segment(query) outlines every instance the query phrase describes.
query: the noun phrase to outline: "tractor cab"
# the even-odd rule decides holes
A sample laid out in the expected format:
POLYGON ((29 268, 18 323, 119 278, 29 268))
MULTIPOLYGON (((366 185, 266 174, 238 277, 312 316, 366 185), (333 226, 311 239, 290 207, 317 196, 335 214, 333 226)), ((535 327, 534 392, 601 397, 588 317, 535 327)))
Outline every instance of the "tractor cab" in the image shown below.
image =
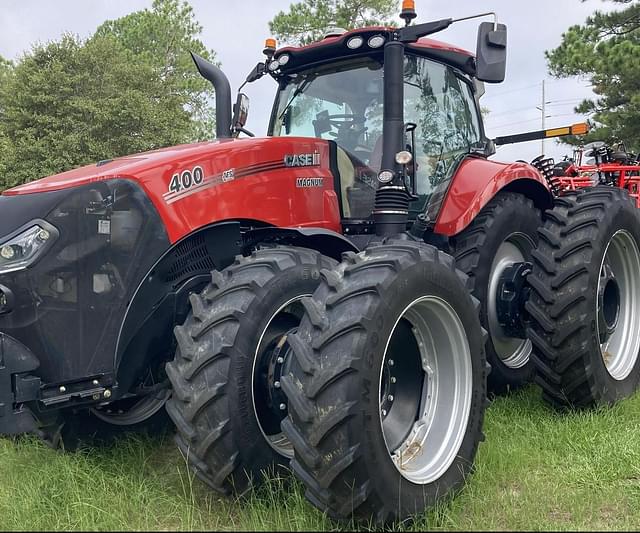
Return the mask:
MULTIPOLYGON (((382 170, 384 105, 384 45, 389 39, 391 30, 387 28, 368 28, 328 37, 318 43, 302 48, 284 48, 276 53, 271 64, 279 86, 269 128, 269 135, 323 138, 334 144, 335 158, 340 181, 340 201, 344 218, 367 219, 374 209, 375 192, 382 182, 377 177, 382 170)), ((479 86, 472 77, 474 61, 470 53, 430 39, 424 39, 407 48, 403 61, 403 110, 406 123, 403 148, 411 154, 414 164, 408 165, 404 184, 415 189, 409 210, 413 217, 424 210, 437 187, 447 181, 461 159, 470 152, 486 151, 487 141, 482 126, 478 102, 479 86)))
MULTIPOLYGON (((329 141, 342 219, 348 224, 360 220, 375 224, 377 234, 404 232, 408 222, 420 214, 435 216, 453 175, 464 158, 471 154, 486 156, 494 154, 494 144, 485 136, 480 113, 479 99, 483 92, 483 81, 500 83, 504 79, 506 59, 506 27, 495 20, 479 25, 477 54, 426 37, 459 21, 448 19, 411 26, 414 10, 406 9, 402 15, 407 24, 405 28, 371 27, 350 31, 334 30, 322 40, 306 46, 276 49, 274 39, 267 40, 264 52, 268 60, 257 65, 247 78, 247 83, 269 73, 279 85, 267 134, 276 137, 312 137, 329 141)), ((236 111, 240 109, 243 95, 239 95, 236 111)))

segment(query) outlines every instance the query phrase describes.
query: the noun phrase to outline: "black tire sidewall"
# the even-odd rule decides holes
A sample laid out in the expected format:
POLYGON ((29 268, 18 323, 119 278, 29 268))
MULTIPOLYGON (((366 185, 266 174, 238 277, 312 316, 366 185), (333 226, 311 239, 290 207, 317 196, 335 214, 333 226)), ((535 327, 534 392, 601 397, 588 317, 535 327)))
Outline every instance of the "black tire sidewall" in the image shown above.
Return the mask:
POLYGON ((227 389, 230 421, 237 448, 243 459, 243 463, 254 471, 271 466, 288 464, 289 459, 275 452, 263 435, 257 420, 253 403, 253 371, 257 346, 261 336, 268 326, 268 322, 283 304, 302 295, 311 295, 318 286, 319 272, 315 265, 303 264, 282 271, 260 289, 258 294, 241 319, 233 349, 235 355, 230 362, 227 389))
MULTIPOLYGON (((640 354, 637 358, 632 370, 624 380, 617 380, 613 378, 607 369, 602 354, 597 329, 597 316, 596 312, 598 284, 600 273, 600 269, 607 247, 613 236, 619 230, 626 230, 632 237, 640 249, 640 229, 639 218, 635 212, 635 208, 629 203, 623 208, 610 210, 600 222, 599 227, 598 238, 592 242, 593 253, 589 277, 589 295, 591 304, 587 309, 592 309, 591 314, 587 319, 589 323, 589 354, 594 376, 593 386, 601 388, 600 394, 610 403, 632 395, 637 388, 640 381, 640 354)), ((640 276, 640 272, 636 273, 640 276)))
MULTIPOLYGON (((488 323, 488 302, 489 284, 492 266, 499 248, 506 240, 510 236, 518 233, 523 234, 531 240, 533 251, 538 240, 538 229, 542 225, 540 211, 532 205, 527 205, 527 198, 513 193, 502 193, 496 200, 502 200, 500 210, 494 209, 492 204, 486 207, 493 212, 492 223, 485 231, 485 240, 479 248, 478 266, 473 271, 466 274, 473 274, 474 280, 474 287, 473 294, 481 303, 481 320, 483 327, 490 333, 487 342, 487 358, 492 366, 492 370, 488 378, 490 390, 498 393, 514 387, 519 387, 531 381, 534 371, 534 367, 530 359, 521 367, 515 368, 506 365, 495 349, 488 323)), ((524 259, 530 261, 530 257, 524 259)))
POLYGON ((364 432, 363 454, 366 458, 370 482, 376 485, 376 492, 387 497, 389 501, 395 501, 401 493, 401 505, 404 509, 400 514, 412 514, 434 504, 443 493, 460 487, 464 478, 462 474, 470 471, 481 431, 486 395, 486 378, 482 350, 483 342, 476 309, 455 273, 442 265, 420 263, 410 268, 403 270, 381 296, 383 303, 372 317, 374 327, 366 338, 363 351, 366 355, 361 370, 361 387, 357 390, 364 391, 360 398, 362 408, 360 429, 364 432), (467 334, 471 354, 472 376, 472 401, 466 431, 459 451, 454 461, 440 479, 428 485, 418 485, 403 478, 389 456, 379 421, 379 376, 385 353, 386 341, 390 336, 396 320, 408 305, 422 295, 438 296, 450 304, 458 315, 467 334))

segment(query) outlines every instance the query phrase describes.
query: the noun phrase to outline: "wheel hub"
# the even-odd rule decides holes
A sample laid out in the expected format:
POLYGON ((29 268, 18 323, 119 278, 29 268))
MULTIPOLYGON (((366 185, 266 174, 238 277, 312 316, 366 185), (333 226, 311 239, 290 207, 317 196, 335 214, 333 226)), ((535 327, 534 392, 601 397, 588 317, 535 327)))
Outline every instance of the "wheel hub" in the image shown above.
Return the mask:
POLYGON ((281 420, 285 418, 287 414, 287 399, 281 388, 281 379, 284 365, 291 351, 288 342, 289 335, 294 334, 297 328, 293 328, 278 339, 273 349, 268 357, 268 363, 267 384, 270 407, 275 416, 281 420))
POLYGON ((286 457, 293 457, 293 447, 281 430, 280 424, 288 413, 288 401, 281 387, 281 380, 284 366, 291 352, 288 342, 289 336, 297 330, 303 311, 301 303, 302 298, 309 295, 304 294, 296 297, 283 304, 271 317, 267 322, 256 349, 252 377, 252 402, 259 428, 264 437, 273 450, 286 457))
POLYGON ((526 339, 526 321, 525 304, 529 297, 530 289, 525 278, 531 273, 531 264, 526 262, 515 263, 506 268, 501 274, 496 295, 496 307, 498 322, 508 337, 526 339))
POLYGON ((600 343, 606 343, 615 331, 618 324, 620 313, 620 288, 612 269, 608 264, 604 264, 602 269, 598 293, 598 327, 600 343))
POLYGON ((523 293, 524 285, 523 271, 518 271, 517 265, 521 265, 525 263, 535 245, 531 238, 523 233, 513 233, 505 238, 496 253, 491 268, 486 299, 487 311, 487 323, 492 343, 496 353, 507 367, 515 369, 524 367, 528 362, 532 348, 531 341, 527 339, 522 330, 521 318, 522 314, 520 307, 524 303, 518 300, 527 296, 523 293), (507 294, 514 292, 509 296, 501 295, 500 284, 504 285, 505 280, 513 285, 508 287, 507 294), (504 314, 505 308, 499 311, 498 305, 499 299, 506 299, 506 302, 499 302, 506 304, 506 316, 500 318, 499 312, 504 314), (509 268, 516 265, 515 270, 509 268), (507 329, 502 325, 507 323, 507 329), (512 295, 513 301, 509 301, 512 295))

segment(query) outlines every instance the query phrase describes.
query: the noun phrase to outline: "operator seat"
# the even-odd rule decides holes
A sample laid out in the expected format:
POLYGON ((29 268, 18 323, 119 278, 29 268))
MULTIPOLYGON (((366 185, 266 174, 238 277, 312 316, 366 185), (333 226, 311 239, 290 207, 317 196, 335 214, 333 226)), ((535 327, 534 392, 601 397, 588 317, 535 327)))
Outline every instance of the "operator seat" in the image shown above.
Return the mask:
POLYGON ((351 214, 347 192, 348 188, 353 187, 355 182, 355 167, 345 150, 338 146, 337 149, 337 164, 340 177, 341 195, 343 210, 343 216, 346 218, 350 218, 351 214))
POLYGON ((341 146, 337 145, 337 165, 340 176, 341 194, 343 213, 344 218, 362 217, 364 212, 368 213, 373 206, 373 202, 375 195, 375 187, 370 183, 377 183, 376 177, 380 170, 382 155, 382 134, 377 139, 368 162, 364 163, 356 156, 349 155, 341 146), (356 184, 356 173, 359 180, 364 180, 367 176, 369 185, 363 187, 362 183, 356 184))

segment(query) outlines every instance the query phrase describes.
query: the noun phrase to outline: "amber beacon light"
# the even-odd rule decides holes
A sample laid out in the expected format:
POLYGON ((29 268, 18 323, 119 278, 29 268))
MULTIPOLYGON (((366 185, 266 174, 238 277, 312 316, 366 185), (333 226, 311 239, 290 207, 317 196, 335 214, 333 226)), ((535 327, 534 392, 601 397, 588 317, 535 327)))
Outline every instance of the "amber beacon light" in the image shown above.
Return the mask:
POLYGON ((400 17, 405 20, 407 26, 410 24, 411 20, 415 19, 417 16, 415 9, 415 0, 403 0, 402 5, 402 9, 400 17))

